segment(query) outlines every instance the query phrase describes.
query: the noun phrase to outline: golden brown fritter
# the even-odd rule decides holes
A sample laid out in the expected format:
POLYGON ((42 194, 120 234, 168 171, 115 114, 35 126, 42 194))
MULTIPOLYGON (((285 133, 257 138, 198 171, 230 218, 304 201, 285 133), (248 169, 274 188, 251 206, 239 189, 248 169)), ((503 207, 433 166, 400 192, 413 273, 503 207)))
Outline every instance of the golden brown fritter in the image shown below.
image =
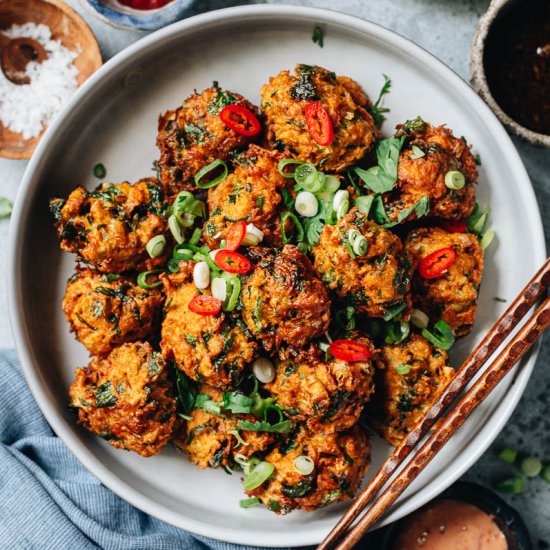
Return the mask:
POLYGON ((323 334, 327 330, 330 320, 330 302, 327 291, 321 281, 315 276, 309 259, 293 245, 286 245, 280 250, 251 247, 250 252, 256 265, 252 273, 243 285, 241 299, 243 304, 242 317, 251 333, 259 340, 268 352, 284 343, 297 347, 305 345, 312 339, 323 334))
MULTIPOLYGON (((215 316, 198 315, 188 309, 189 302, 199 293, 191 279, 193 262, 180 262, 180 273, 162 276, 166 294, 165 317, 162 326, 162 335, 161 348, 166 359, 175 361, 177 366, 191 378, 196 381, 208 384, 217 388, 230 389, 240 381, 246 369, 255 357, 257 346, 244 326, 222 312, 215 316)), ((210 289, 201 292, 210 295, 210 289)))
POLYGON ((220 111, 229 104, 235 104, 248 108, 255 116, 259 116, 257 108, 239 94, 224 90, 216 85, 199 93, 195 93, 188 97, 178 109, 168 111, 159 117, 157 144, 160 151, 159 168, 161 185, 167 197, 172 197, 182 190, 191 191, 195 189, 194 177, 198 171, 217 159, 227 160, 232 151, 243 147, 256 140, 256 137, 247 137, 226 126, 219 116, 220 111))
MULTIPOLYGON (((256 453, 264 452, 271 446, 275 439, 274 433, 250 431, 241 429, 238 424, 239 420, 254 422, 258 419, 250 414, 232 414, 227 411, 223 411, 223 416, 215 415, 202 409, 194 409, 190 415, 192 419, 182 426, 179 433, 174 440, 175 445, 186 453, 190 460, 200 468, 235 467, 235 454, 245 457, 249 457, 256 453)), ((210 386, 202 385, 197 394, 207 396, 212 400, 219 403, 222 399, 222 392, 210 386)))
POLYGON ((76 338, 94 355, 105 355, 121 344, 141 340, 153 337, 159 325, 160 315, 163 302, 163 295, 158 289, 146 290, 138 286, 133 277, 105 275, 87 268, 78 270, 68 281, 62 307, 71 326, 71 332, 75 332, 76 338))
POLYGON ((449 233, 439 227, 415 229, 406 237, 405 248, 411 259, 415 270, 413 278, 412 293, 414 306, 428 314, 433 323, 442 318, 452 329, 456 336, 462 336, 470 332, 476 316, 478 295, 483 269, 483 251, 476 236, 468 233, 449 233), (425 279, 418 273, 418 266, 421 260, 434 252, 447 247, 452 248, 456 254, 456 260, 443 275, 437 278, 425 279))
POLYGON ((449 366, 447 353, 433 346, 422 335, 414 334, 401 343, 385 345, 377 357, 375 379, 375 392, 371 401, 367 406, 367 417, 369 422, 381 436, 393 445, 398 445, 441 394, 454 376, 454 370, 449 366), (399 374, 397 369, 406 369, 407 365, 410 369, 404 374, 399 374))
MULTIPOLYGON (((313 346, 308 350, 299 350, 289 349, 281 350, 280 359, 276 364, 276 379, 264 388, 273 395, 277 403, 292 420, 306 422, 309 429, 313 432, 329 433, 349 429, 358 421, 364 405, 369 399, 374 390, 373 379, 374 371, 370 361, 350 362, 334 358, 327 362, 318 349, 313 346)), ((372 345, 368 339, 364 338, 360 342, 372 349, 372 345)))
POLYGON ((279 514, 285 514, 297 508, 311 511, 334 502, 344 501, 353 498, 370 463, 370 446, 364 430, 357 424, 351 430, 329 434, 311 433, 303 426, 283 440, 265 457, 265 461, 272 463, 276 469, 273 476, 257 488, 246 493, 260 499, 267 508, 279 514), (311 475, 300 475, 294 467, 294 460, 300 456, 306 456, 313 460, 314 469, 311 475))
MULTIPOLYGON (((391 221, 396 221, 400 213, 413 206, 425 196, 429 197, 430 207, 429 216, 456 220, 469 216, 475 206, 475 186, 478 176, 475 159, 465 139, 454 137, 450 129, 444 126, 434 127, 420 119, 416 119, 398 127, 398 134, 403 133, 408 136, 399 156, 398 169, 398 178, 394 190, 383 195, 387 215, 391 221), (464 175, 466 184, 460 190, 451 190, 445 184, 445 174, 450 171, 459 171, 464 175), (418 150, 425 154, 418 158, 418 150)), ((406 219, 409 221, 415 218, 414 210, 406 219)))
POLYGON ((160 353, 155 351, 148 342, 138 342, 123 345, 114 349, 105 359, 93 358, 88 367, 76 369, 76 379, 70 389, 71 406, 78 409, 79 422, 89 430, 99 435, 115 447, 132 451, 146 457, 158 454, 170 439, 176 422, 176 404, 172 394, 172 387, 168 378, 166 364, 160 353))
POLYGON ((235 222, 242 221, 253 224, 264 232, 263 244, 278 246, 282 243, 279 209, 282 203, 281 190, 288 187, 292 193, 289 181, 280 175, 277 168, 279 162, 284 156, 275 151, 269 151, 256 145, 251 145, 247 150, 235 158, 235 170, 221 183, 208 191, 208 209, 210 217, 205 223, 203 229, 203 238, 210 248, 218 248, 220 240, 225 238, 227 231, 235 222))
POLYGON ((367 110, 370 106, 368 99, 355 82, 348 78, 338 77, 332 72, 317 66, 298 65, 292 75, 286 70, 271 78, 268 84, 263 86, 261 92, 262 99, 261 108, 267 120, 267 138, 270 145, 276 148, 287 149, 296 157, 303 161, 311 162, 321 169, 330 172, 342 172, 359 160, 373 148, 375 142, 379 137, 379 133, 370 114, 367 110), (308 103, 314 101, 320 102, 330 116, 334 130, 334 139, 330 145, 324 147, 317 144, 308 131, 304 111, 308 103))
POLYGON ((147 178, 132 184, 127 182, 118 184, 103 183, 90 193, 82 187, 76 188, 67 199, 51 199, 50 208, 56 220, 55 226, 61 239, 61 249, 71 252, 77 253, 84 262, 92 265, 104 273, 121 273, 127 270, 147 271, 165 263, 166 255, 151 259, 146 250, 146 246, 150 239, 158 235, 166 235, 168 231, 164 211, 163 196, 154 178, 147 178))
POLYGON ((386 229, 369 220, 365 214, 355 208, 333 225, 324 225, 318 244, 312 249, 315 269, 325 284, 342 299, 362 312, 372 317, 383 317, 391 309, 403 303, 409 304, 410 300, 408 294, 410 287, 411 263, 398 237, 386 229), (367 239, 368 249, 364 256, 351 257, 347 246, 349 230, 357 230, 367 239))

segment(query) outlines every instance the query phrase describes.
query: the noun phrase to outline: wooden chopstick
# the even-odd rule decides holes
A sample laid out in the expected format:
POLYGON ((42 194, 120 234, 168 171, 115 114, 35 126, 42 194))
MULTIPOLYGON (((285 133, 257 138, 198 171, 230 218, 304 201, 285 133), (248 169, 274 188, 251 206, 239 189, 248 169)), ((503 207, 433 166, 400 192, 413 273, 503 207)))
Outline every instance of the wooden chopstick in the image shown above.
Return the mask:
POLYGON ((352 505, 319 546, 317 550, 328 550, 341 538, 352 523, 412 451, 416 445, 433 425, 444 409, 452 402, 471 380, 483 365, 531 308, 544 294, 550 283, 550 257, 539 270, 457 371, 452 381, 439 398, 419 421, 407 436, 391 454, 368 484, 357 497, 352 505))
POLYGON ((488 368, 441 421, 437 428, 427 439, 413 457, 354 527, 348 533, 337 546, 337 550, 350 550, 365 533, 387 510, 431 461, 471 414, 485 399, 512 368, 524 355, 550 325, 550 297, 548 297, 529 320, 525 323, 488 368))

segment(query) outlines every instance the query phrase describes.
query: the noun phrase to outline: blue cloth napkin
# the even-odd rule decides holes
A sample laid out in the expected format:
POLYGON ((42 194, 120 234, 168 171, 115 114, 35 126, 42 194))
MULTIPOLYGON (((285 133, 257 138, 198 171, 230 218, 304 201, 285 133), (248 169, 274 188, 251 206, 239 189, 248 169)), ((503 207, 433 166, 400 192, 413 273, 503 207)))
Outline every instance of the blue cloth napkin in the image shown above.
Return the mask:
POLYGON ((13 350, 0 350, 0 548, 14 550, 38 549, 43 550, 84 550, 100 548, 122 550, 132 549, 149 550, 193 549, 236 550, 242 547, 193 535, 164 523, 139 511, 115 495, 88 472, 71 453, 54 433, 40 411, 26 383, 13 350))

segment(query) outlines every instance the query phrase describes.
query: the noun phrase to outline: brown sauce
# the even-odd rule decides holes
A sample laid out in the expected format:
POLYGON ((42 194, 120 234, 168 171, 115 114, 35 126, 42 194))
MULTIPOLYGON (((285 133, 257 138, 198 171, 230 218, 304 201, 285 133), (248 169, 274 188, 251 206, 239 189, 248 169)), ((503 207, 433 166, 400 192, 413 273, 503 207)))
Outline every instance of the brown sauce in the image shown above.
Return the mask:
POLYGON ((485 71, 489 88, 495 100, 504 112, 523 126, 536 132, 550 135, 550 0, 517 0, 509 6, 505 6, 491 27, 486 40, 484 58, 485 71))
POLYGON ((504 534, 498 527, 491 516, 473 504, 462 501, 449 499, 441 499, 421 509, 410 516, 404 521, 390 550, 508 550, 508 545, 504 534))

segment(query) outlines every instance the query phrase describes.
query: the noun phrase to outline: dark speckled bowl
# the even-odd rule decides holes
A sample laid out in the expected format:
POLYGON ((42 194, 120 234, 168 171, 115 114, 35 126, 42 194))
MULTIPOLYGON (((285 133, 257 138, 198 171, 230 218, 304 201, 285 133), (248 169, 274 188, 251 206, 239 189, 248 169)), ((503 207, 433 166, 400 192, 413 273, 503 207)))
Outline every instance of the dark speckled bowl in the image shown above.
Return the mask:
MULTIPOLYGON (((492 491, 478 484, 467 482, 457 482, 439 496, 438 499, 451 499, 464 501, 473 504, 494 517, 498 526, 505 535, 510 550, 533 550, 533 548, 528 531, 519 513, 511 507, 499 496, 492 491)), ((398 532, 398 529, 404 519, 385 528, 375 532, 368 538, 368 547, 384 550, 392 550, 392 545, 398 532)))
POLYGON ((471 56, 472 85, 501 121, 503 123, 515 133, 529 142, 546 147, 550 147, 550 135, 538 133, 523 126, 513 119, 503 111, 495 100, 488 85, 484 65, 484 53, 486 40, 492 25, 499 17, 513 3, 523 1, 521 0, 492 0, 486 13, 480 18, 473 38, 471 56))

